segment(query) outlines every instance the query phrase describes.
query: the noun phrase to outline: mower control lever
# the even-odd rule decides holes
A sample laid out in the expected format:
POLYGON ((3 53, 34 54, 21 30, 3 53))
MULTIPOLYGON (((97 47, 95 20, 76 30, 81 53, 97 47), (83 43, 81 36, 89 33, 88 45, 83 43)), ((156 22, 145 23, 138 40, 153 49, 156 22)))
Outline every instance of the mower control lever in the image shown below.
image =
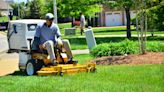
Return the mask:
POLYGON ((31 38, 26 39, 29 41, 30 51, 31 54, 32 44, 31 46, 32 40, 31 38))
POLYGON ((30 42, 33 40, 30 38, 26 39, 30 42))

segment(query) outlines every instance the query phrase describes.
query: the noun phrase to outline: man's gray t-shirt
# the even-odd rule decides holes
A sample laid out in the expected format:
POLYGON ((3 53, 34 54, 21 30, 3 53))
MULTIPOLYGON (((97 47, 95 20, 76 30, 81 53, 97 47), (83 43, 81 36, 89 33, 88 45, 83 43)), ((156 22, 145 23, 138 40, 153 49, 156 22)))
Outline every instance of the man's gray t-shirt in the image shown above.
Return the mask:
POLYGON ((49 40, 52 40, 55 44, 57 42, 57 38, 61 36, 61 34, 59 28, 57 24, 53 23, 52 24, 50 27, 47 27, 45 23, 41 24, 39 24, 36 30, 35 37, 41 38, 40 39, 40 43, 38 44, 43 44, 45 42, 49 40))

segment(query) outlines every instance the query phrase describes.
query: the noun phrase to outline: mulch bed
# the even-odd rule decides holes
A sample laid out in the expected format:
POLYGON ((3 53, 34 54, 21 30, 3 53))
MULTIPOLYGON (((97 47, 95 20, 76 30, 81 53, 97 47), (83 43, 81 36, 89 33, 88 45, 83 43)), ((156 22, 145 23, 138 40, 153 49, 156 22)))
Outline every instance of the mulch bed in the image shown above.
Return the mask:
POLYGON ((97 58, 92 61, 96 62, 97 65, 113 65, 128 64, 136 64, 134 65, 139 64, 164 64, 164 52, 159 52, 157 53, 153 52, 149 52, 147 53, 142 55, 140 54, 127 55, 121 56, 110 56, 98 58, 97 58))

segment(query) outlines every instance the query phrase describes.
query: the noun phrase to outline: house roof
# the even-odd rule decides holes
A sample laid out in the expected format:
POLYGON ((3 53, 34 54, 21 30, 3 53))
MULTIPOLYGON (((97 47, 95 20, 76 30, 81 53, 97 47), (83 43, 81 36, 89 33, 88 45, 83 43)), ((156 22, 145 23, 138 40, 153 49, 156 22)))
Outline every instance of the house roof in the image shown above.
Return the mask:
POLYGON ((46 20, 36 19, 22 19, 20 20, 13 20, 9 22, 12 23, 22 23, 26 24, 35 23, 44 23, 45 21, 46 20))
POLYGON ((0 0, 0 10, 5 10, 9 8, 9 9, 13 9, 9 4, 2 0, 0 0))
POLYGON ((124 8, 118 7, 113 8, 109 6, 104 4, 103 6, 103 10, 106 11, 122 11, 123 9, 124 8))

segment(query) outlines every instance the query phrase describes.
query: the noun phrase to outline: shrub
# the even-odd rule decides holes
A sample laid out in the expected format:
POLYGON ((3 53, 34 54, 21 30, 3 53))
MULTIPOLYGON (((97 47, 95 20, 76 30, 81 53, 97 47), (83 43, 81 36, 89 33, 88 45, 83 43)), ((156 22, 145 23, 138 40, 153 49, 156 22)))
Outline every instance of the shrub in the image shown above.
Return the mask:
POLYGON ((97 57, 108 56, 111 54, 111 50, 109 46, 109 44, 101 44, 99 45, 94 48, 93 48, 91 52, 93 56, 97 57))
MULTIPOLYGON (((138 42, 136 42, 128 40, 124 40, 124 41, 116 43, 111 43, 113 42, 98 45, 92 49, 91 54, 95 57, 110 56, 120 55, 129 54, 135 54, 139 53, 139 47, 138 42)), ((150 52, 160 52, 164 51, 164 44, 162 44, 159 42, 147 42, 147 51, 150 52)))
POLYGON ((147 46, 146 50, 149 52, 160 52, 164 51, 164 44, 162 44, 159 42, 147 42, 147 46))
POLYGON ((137 43, 129 40, 124 40, 124 41, 117 43, 113 43, 111 47, 112 53, 111 51, 112 54, 110 55, 120 55, 129 54, 133 54, 138 52, 138 48, 137 45, 136 47, 137 43))

